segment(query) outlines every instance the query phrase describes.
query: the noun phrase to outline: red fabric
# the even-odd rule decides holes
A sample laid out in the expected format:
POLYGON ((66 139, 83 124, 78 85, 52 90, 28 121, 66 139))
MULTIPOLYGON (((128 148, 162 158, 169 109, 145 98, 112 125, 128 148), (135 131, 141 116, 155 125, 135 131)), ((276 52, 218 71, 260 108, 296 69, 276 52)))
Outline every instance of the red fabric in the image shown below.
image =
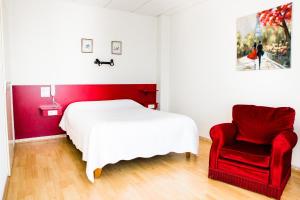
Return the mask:
POLYGON ((252 52, 248 54, 247 58, 254 60, 257 59, 257 54, 256 50, 253 50, 252 52))
POLYGON ((234 161, 239 162, 240 162, 254 166, 265 168, 268 168, 270 165, 271 149, 271 145, 259 145, 251 143, 241 141, 237 141, 237 142, 231 145, 224 146, 221 150, 220 153, 220 157, 234 161))
POLYGON ((270 169, 271 173, 271 184, 275 186, 279 186, 284 178, 287 172, 291 167, 292 148, 296 145, 297 141, 297 136, 294 132, 284 131, 283 131, 276 136, 273 141, 272 146, 271 165, 270 169))
POLYGON ((223 181, 253 191, 257 192, 279 199, 291 174, 291 168, 292 150, 297 142, 297 136, 293 131, 293 126, 295 115, 295 111, 291 108, 284 107, 280 108, 275 108, 247 105, 237 105, 233 107, 233 123, 226 123, 215 126, 211 128, 210 135, 212 139, 212 144, 210 152, 209 173, 209 177, 214 179, 223 181))
POLYGON ((280 198, 285 187, 290 177, 291 173, 290 169, 280 187, 274 187, 271 185, 266 184, 255 181, 251 179, 236 175, 237 174, 231 174, 227 172, 224 172, 220 170, 213 169, 209 169, 208 177, 212 179, 219 180, 248 190, 263 194, 267 196, 272 197, 277 199, 281 199, 280 198))
POLYGON ((293 126, 295 117, 295 113, 294 109, 287 107, 274 108, 268 107, 249 105, 235 105, 233 108, 233 122, 238 128, 238 133, 236 139, 239 140, 250 142, 258 144, 271 144, 273 139, 279 132, 287 130, 288 131, 293 131, 293 126))
POLYGON ((217 162, 218 156, 219 158, 219 153, 223 145, 228 145, 233 143, 234 141, 235 136, 237 132, 237 130, 234 124, 230 123, 224 123, 215 126, 211 128, 210 133, 210 135, 213 141, 214 141, 211 147, 210 154, 210 162, 209 160, 210 165, 212 168, 216 168, 217 162))
POLYGON ((261 183, 268 184, 269 174, 269 170, 265 169, 258 168, 232 161, 221 159, 219 159, 218 162, 218 169, 223 171, 230 172, 233 174, 247 178, 261 183))

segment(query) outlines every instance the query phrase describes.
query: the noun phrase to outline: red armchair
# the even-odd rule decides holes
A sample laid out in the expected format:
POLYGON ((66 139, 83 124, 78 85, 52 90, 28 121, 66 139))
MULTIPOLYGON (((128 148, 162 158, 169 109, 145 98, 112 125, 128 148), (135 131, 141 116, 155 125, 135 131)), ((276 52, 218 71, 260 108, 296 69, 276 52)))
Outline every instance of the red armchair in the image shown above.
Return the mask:
POLYGON ((292 150, 297 142, 297 136, 293 131, 293 126, 295 117, 295 113, 294 109, 286 107, 275 108, 250 105, 235 105, 232 112, 233 118, 232 123, 226 123, 217 125, 211 128, 210 133, 212 144, 210 152, 209 171, 209 178, 215 179, 275 198, 279 200, 291 173, 291 166, 292 150))

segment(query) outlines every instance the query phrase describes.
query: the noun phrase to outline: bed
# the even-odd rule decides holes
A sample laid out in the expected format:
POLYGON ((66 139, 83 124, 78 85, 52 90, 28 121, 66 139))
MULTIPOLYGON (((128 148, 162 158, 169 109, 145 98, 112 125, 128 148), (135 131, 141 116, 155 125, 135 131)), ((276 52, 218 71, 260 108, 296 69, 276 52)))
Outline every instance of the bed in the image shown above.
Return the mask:
POLYGON ((192 119, 183 115, 159 111, 146 108, 132 100, 125 99, 123 100, 97 101, 89 101, 72 103, 66 109, 61 120, 59 125, 67 134, 74 144, 82 153, 82 159, 87 162, 86 169, 87 178, 94 183, 94 176, 100 176, 101 170, 105 165, 115 163, 121 160, 129 160, 140 157, 147 158, 157 155, 164 155, 171 152, 182 153, 188 152, 197 155, 199 142, 199 136, 196 125, 192 119))

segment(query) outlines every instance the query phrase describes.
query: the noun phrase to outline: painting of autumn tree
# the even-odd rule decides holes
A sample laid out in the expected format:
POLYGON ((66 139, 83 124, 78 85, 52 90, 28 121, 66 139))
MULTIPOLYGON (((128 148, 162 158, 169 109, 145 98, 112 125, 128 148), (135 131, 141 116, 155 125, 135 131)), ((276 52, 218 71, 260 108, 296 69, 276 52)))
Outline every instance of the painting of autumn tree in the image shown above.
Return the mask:
POLYGON ((237 70, 253 70, 276 69, 287 69, 291 67, 291 43, 292 39, 291 35, 292 21, 292 3, 288 3, 280 6, 259 12, 255 14, 239 18, 237 21, 237 70))

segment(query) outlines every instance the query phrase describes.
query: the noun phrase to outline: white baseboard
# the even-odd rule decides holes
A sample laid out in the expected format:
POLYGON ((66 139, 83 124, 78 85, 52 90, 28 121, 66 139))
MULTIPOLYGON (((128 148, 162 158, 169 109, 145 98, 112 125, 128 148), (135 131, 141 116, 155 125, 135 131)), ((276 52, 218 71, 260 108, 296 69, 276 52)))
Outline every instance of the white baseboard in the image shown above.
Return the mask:
POLYGON ((59 135, 47 136, 37 137, 22 139, 18 139, 14 141, 17 143, 22 143, 31 142, 38 141, 49 140, 61 138, 65 138, 66 136, 66 134, 61 134, 59 135))

